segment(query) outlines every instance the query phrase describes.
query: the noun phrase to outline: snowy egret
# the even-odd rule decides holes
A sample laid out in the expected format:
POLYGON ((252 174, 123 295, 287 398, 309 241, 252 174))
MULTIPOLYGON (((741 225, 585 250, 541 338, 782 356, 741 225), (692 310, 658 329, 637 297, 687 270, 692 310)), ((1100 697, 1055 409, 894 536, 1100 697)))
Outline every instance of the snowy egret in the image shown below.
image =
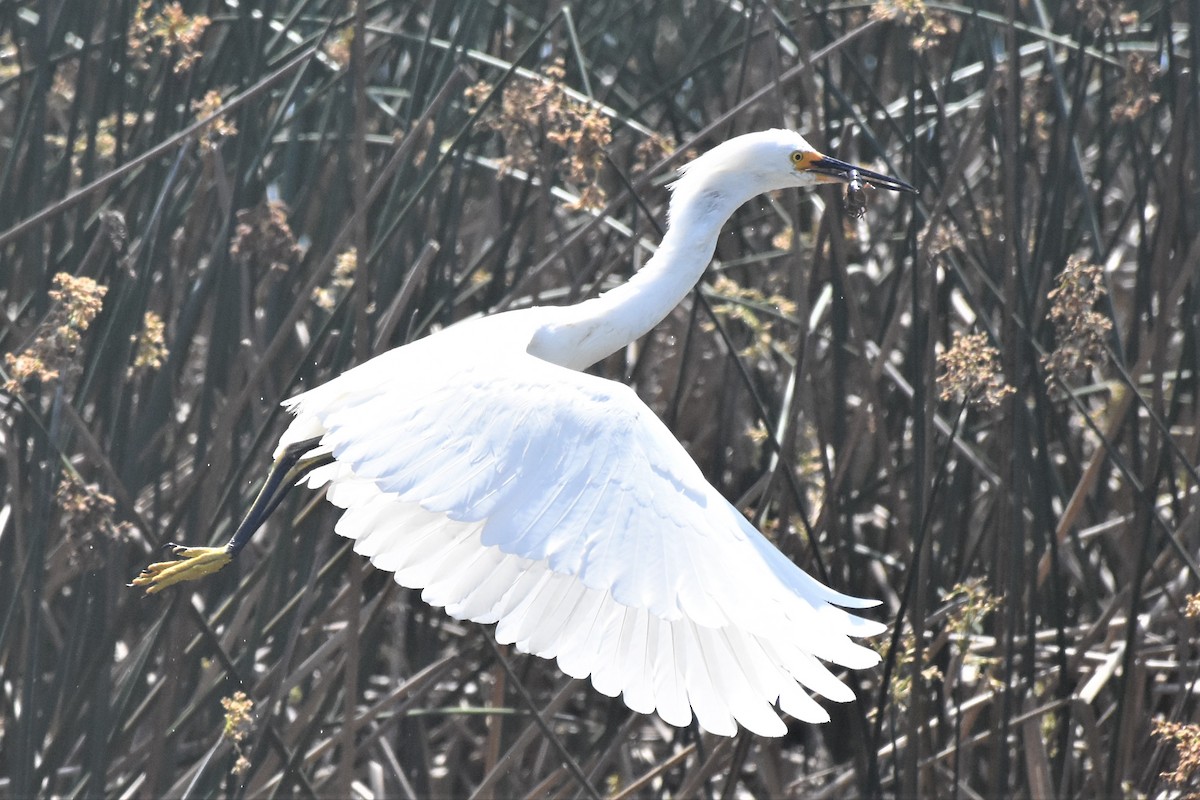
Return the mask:
POLYGON ((626 283, 576 306, 527 308, 465 321, 374 358, 284 403, 296 417, 282 435, 264 488, 226 547, 168 546, 177 560, 151 564, 132 582, 152 592, 215 572, 236 556, 293 484, 306 479, 310 487, 327 486, 327 500, 344 509, 335 531, 356 541, 353 549, 456 618, 496 624, 496 640, 557 662, 564 673, 591 680, 596 690, 679 727, 695 719, 708 732, 733 736, 739 723, 755 733, 778 736, 787 729, 774 707, 810 723, 830 719, 805 688, 838 702, 854 695, 820 660, 855 669, 877 664, 879 655, 849 639, 878 634, 885 626, 844 611, 878 604, 831 590, 794 565, 709 483, 673 435, 628 386, 580 372, 650 331, 693 289, 712 257, 719 231, 736 208, 763 192, 830 182, 916 192, 902 181, 822 155, 794 131, 771 130, 730 139, 688 164, 672 187, 668 229, 655 255, 626 283))

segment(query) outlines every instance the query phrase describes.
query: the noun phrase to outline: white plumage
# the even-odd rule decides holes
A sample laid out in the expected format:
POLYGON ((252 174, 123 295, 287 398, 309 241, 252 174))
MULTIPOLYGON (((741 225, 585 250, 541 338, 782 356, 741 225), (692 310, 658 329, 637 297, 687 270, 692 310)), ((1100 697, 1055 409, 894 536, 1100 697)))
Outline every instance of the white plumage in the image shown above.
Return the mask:
POLYGON ((557 661, 572 677, 591 677, 596 690, 680 726, 690 720, 689 705, 706 730, 732 736, 736 721, 759 734, 780 735, 785 729, 770 703, 807 722, 829 718, 795 683, 839 701, 853 696, 815 657, 852 667, 871 666, 877 654, 848 640, 884 629, 833 606, 860 608, 875 605, 825 588, 787 560, 712 486, 658 418, 624 385, 548 363, 515 349, 508 332, 487 324, 497 316, 455 327, 481 344, 468 357, 446 359, 438 335, 390 353, 287 403, 297 415, 280 446, 321 435, 336 461, 309 473, 309 486, 328 485, 328 501, 346 509, 335 530, 355 541, 355 550, 454 617, 496 624, 497 640, 557 661))
MULTIPOLYGON (((884 626, 846 612, 877 604, 830 590, 791 563, 710 485, 673 435, 629 387, 578 371, 646 333, 690 291, 711 258, 720 227, 736 207, 762 191, 849 179, 851 166, 816 153, 797 133, 769 131, 733 139, 693 162, 673 188, 670 228, 654 258, 627 284, 577 306, 528 308, 464 322, 384 354, 284 403, 296 417, 281 439, 277 457, 306 442, 306 457, 327 456, 306 478, 310 487, 328 485, 328 500, 344 510, 335 531, 355 541, 355 550, 456 618, 496 625, 496 639, 538 656, 556 659, 561 669, 643 713, 655 712, 672 725, 687 725, 693 716, 709 732, 733 736, 739 724, 761 735, 782 735, 786 728, 772 705, 804 721, 823 722, 829 715, 805 690, 841 702, 854 696, 821 662, 862 669, 878 662, 876 653, 850 640, 883 632, 884 626)), ((904 183, 857 167, 858 178, 884 188, 912 190, 904 183)))

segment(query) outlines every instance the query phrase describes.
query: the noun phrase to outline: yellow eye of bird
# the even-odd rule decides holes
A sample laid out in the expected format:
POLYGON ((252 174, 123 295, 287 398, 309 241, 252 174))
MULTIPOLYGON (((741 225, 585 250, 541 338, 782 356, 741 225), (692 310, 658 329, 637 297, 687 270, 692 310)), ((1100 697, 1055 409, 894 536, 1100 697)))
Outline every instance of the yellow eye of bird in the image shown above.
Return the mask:
POLYGON ((802 163, 804 158, 804 154, 800 151, 794 151, 791 155, 791 159, 793 163, 798 166, 802 163))

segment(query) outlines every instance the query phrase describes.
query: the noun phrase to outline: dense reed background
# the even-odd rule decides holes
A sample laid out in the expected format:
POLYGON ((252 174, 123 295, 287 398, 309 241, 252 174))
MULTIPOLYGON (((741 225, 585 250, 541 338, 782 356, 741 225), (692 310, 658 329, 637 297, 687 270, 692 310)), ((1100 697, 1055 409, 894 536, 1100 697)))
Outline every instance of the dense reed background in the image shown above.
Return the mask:
POLYGON ((1200 600, 1196 393, 1200 353, 1200 97, 1195 66, 1200 8, 1196 2, 860 3, 624 0, 596 3, 417 2, 62 0, 0 5, 0 348, 6 385, 0 407, 0 795, 84 797, 1144 797, 1196 789, 1200 600), (805 568, 848 592, 882 599, 881 667, 845 676, 860 698, 823 726, 796 725, 784 740, 716 739, 633 714, 543 661, 494 648, 489 628, 454 622, 370 567, 333 533, 334 510, 311 493, 296 491, 234 568, 149 599, 124 586, 163 542, 221 543, 255 494, 285 420, 277 402, 371 356, 476 312, 583 298, 635 271, 659 237, 673 167, 728 136, 772 126, 797 127, 819 148, 911 179, 921 196, 872 195, 864 219, 848 213, 837 190, 785 193, 748 204, 723 234, 706 284, 650 337, 595 369, 636 386, 684 442, 710 478, 805 568))

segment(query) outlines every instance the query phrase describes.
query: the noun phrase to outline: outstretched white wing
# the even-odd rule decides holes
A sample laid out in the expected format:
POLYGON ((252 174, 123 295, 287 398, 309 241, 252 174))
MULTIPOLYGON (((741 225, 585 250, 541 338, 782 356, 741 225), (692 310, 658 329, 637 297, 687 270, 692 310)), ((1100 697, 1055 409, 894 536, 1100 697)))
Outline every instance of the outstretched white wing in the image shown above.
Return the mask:
POLYGON ((827 721, 828 715, 800 686, 841 702, 853 696, 817 659, 857 669, 875 664, 879 656, 847 638, 877 634, 883 627, 835 607, 863 608, 876 604, 831 591, 792 564, 713 488, 663 423, 624 385, 491 347, 464 362, 462 350, 442 359, 437 336, 384 355, 286 404, 298 415, 282 442, 320 436, 337 460, 310 475, 311 486, 329 482, 328 499, 345 510, 336 531, 356 541, 355 550, 456 618, 497 624, 497 640, 556 661, 569 676, 590 677, 597 690, 612 697, 621 692, 630 708, 684 726, 694 712, 701 727, 717 734, 734 735, 737 722, 762 735, 780 735, 786 730, 771 704, 805 721, 827 721))

